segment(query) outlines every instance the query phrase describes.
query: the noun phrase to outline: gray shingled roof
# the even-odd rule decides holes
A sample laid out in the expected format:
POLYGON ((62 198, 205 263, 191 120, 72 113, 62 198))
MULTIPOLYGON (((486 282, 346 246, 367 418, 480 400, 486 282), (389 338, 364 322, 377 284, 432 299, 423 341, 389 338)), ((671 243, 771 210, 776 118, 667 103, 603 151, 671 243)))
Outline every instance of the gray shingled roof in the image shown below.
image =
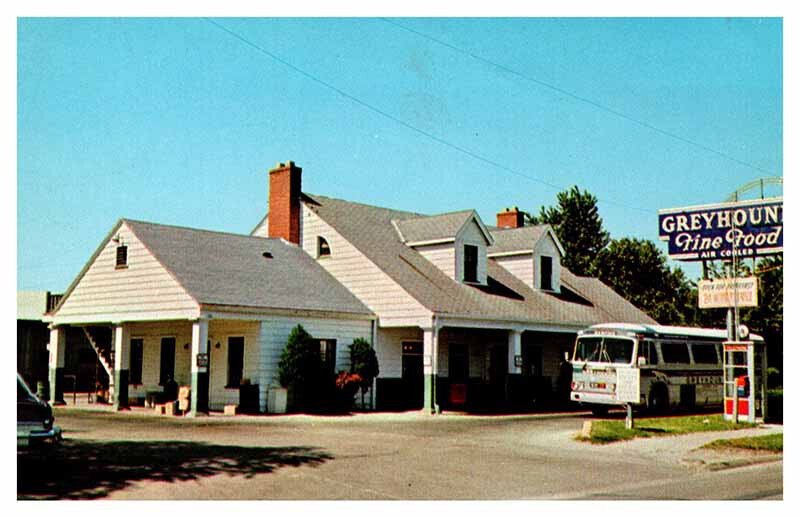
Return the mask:
POLYGON ((201 304, 210 304, 265 308, 313 310, 363 314, 372 314, 370 310, 313 259, 300 248, 279 239, 270 239, 164 225, 124 219, 133 232, 191 296, 201 304), (264 252, 270 253, 273 258, 264 258, 264 252))
POLYGON ((491 229, 490 232, 494 240, 494 244, 486 249, 489 254, 522 251, 533 252, 534 246, 545 233, 549 225, 538 225, 534 226, 527 226, 511 229, 491 229))
POLYGON ((656 323, 653 319, 635 307, 597 279, 575 276, 562 266, 562 278, 563 294, 546 293, 532 289, 493 260, 489 260, 487 267, 491 283, 489 291, 455 281, 414 250, 403 243, 392 225, 393 220, 400 221, 419 218, 417 214, 370 206, 306 193, 306 205, 334 228, 425 307, 439 314, 484 319, 579 325, 618 321, 637 323, 656 323))
POLYGON ((474 214, 473 210, 460 211, 430 216, 424 216, 411 219, 397 220, 394 221, 395 226, 400 233, 403 242, 410 243, 444 239, 454 239, 459 230, 464 226, 469 218, 474 214))

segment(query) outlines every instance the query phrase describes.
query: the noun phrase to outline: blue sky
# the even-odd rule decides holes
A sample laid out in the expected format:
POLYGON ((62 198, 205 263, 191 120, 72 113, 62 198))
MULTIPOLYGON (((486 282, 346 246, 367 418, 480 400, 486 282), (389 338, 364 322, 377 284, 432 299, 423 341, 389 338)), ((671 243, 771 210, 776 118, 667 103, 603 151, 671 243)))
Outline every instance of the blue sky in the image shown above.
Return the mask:
POLYGON ((304 170, 304 191, 429 214, 475 207, 487 223, 493 223, 497 211, 512 204, 529 211, 554 203, 557 190, 576 184, 600 198, 600 212, 613 238, 628 236, 657 240, 657 209, 718 202, 741 185, 759 177, 783 175, 782 26, 780 19, 392 19, 216 19, 237 38, 204 19, 19 19, 18 30, 17 288, 63 292, 118 218, 123 217, 247 234, 264 214, 267 195, 266 171, 278 161, 295 160, 304 170))

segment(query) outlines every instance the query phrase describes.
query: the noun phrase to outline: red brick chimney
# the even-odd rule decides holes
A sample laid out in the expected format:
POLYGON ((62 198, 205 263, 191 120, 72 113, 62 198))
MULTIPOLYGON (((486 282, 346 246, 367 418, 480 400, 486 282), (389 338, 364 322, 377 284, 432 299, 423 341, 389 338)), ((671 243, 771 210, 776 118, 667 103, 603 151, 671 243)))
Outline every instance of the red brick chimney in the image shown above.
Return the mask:
POLYGON ((286 163, 278 163, 275 168, 269 171, 269 202, 268 225, 268 238, 282 238, 296 244, 300 244, 300 212, 301 178, 302 169, 296 166, 291 160, 286 163))
POLYGON ((504 211, 497 213, 497 227, 502 228, 518 228, 524 226, 524 212, 519 211, 517 207, 513 207, 512 209, 506 208, 504 211))

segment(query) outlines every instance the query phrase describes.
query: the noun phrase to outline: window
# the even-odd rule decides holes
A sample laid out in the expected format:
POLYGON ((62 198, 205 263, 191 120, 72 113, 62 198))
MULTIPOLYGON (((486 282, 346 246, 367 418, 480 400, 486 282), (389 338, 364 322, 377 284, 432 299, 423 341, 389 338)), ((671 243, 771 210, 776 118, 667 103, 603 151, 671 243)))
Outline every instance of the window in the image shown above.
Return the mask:
POLYGON ((143 339, 139 338, 135 338, 130 340, 130 359, 129 382, 132 385, 141 385, 142 383, 143 346, 143 339))
POLYGON ((115 268, 127 268, 127 245, 119 245, 116 249, 116 261, 115 268))
POLYGON ((174 379, 175 353, 175 345, 176 341, 174 337, 165 337, 161 339, 160 358, 160 364, 159 385, 165 385, 168 379, 174 379))
POLYGON ((228 344, 227 373, 227 379, 226 388, 236 388, 240 386, 243 375, 244 345, 244 337, 228 337, 228 344))
POLYGON ((604 338, 604 352, 603 356, 606 361, 621 364, 627 364, 631 362, 633 350, 633 341, 625 339, 604 338))
POLYGON ((695 363, 708 364, 716 364, 719 362, 715 345, 710 343, 706 343, 702 344, 698 343, 694 343, 692 346, 692 353, 695 363))
POLYGON ((319 345, 319 347, 321 360, 325 371, 331 374, 335 373, 336 359, 336 339, 318 339, 314 341, 319 345))
POLYGON ((645 363, 649 365, 654 365, 658 364, 658 359, 654 342, 650 341, 640 341, 639 346, 639 351, 638 353, 639 357, 643 357, 645 359, 645 363))
POLYGON ((593 337, 588 338, 580 338, 577 343, 574 356, 574 361, 600 361, 600 355, 602 340, 601 338, 593 337))
POLYGON ((321 236, 317 236, 317 258, 328 256, 331 254, 330 247, 326 239, 321 236))
POLYGON ((552 272, 553 268, 552 261, 552 257, 546 256, 540 256, 540 289, 545 290, 552 290, 552 272))
POLYGON ((464 267, 463 280, 466 282, 478 282, 478 247, 473 245, 464 245, 464 267))
POLYGON ((664 363, 676 363, 689 364, 690 362, 689 353, 687 343, 683 342, 661 342, 661 352, 664 363))

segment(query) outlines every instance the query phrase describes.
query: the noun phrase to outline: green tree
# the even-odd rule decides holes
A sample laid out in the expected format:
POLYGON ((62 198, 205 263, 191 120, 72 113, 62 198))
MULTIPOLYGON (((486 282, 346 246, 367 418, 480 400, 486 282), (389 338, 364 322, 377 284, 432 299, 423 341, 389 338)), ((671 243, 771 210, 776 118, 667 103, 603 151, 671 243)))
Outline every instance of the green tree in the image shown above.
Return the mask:
POLYGON ((609 234, 603 227, 603 222, 598 212, 597 205, 597 198, 587 191, 581 192, 576 185, 567 191, 560 192, 557 196, 557 207, 541 207, 538 216, 529 216, 528 221, 532 224, 551 224, 565 251, 565 256, 562 262, 569 270, 578 275, 594 275, 594 265, 595 257, 609 244, 609 234))
POLYGON ((292 329, 287 340, 287 344, 282 352, 278 367, 279 382, 283 386, 291 390, 295 403, 301 406, 312 401, 313 397, 323 378, 323 367, 318 346, 311 336, 300 324, 292 329))
POLYGON ((358 374, 362 380, 360 387, 362 398, 362 408, 364 401, 364 396, 366 392, 372 385, 373 379, 377 377, 379 373, 379 367, 377 357, 373 348, 368 341, 362 338, 358 338, 353 341, 349 348, 351 364, 350 372, 358 374))
POLYGON ((596 273, 603 282, 612 287, 615 291, 662 324, 687 324, 687 315, 693 314, 692 297, 692 285, 680 269, 668 267, 664 253, 652 242, 648 240, 629 238, 612 240, 608 246, 599 253, 595 261, 596 273))

